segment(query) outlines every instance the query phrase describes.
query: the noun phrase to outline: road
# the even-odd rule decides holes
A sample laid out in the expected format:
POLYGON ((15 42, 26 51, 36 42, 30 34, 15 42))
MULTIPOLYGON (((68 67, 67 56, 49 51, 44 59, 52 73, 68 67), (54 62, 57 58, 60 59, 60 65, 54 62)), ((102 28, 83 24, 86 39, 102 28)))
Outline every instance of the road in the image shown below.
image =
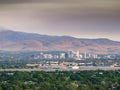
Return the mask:
POLYGON ((0 72, 5 71, 20 71, 25 72, 38 71, 57 71, 55 70, 62 71, 75 71, 73 70, 77 71, 90 70, 120 70, 120 67, 112 67, 102 66, 104 67, 100 66, 102 67, 98 66, 80 66, 79 69, 69 69, 71 68, 67 69, 69 68, 65 69, 42 69, 38 68, 30 69, 0 69, 0 72))

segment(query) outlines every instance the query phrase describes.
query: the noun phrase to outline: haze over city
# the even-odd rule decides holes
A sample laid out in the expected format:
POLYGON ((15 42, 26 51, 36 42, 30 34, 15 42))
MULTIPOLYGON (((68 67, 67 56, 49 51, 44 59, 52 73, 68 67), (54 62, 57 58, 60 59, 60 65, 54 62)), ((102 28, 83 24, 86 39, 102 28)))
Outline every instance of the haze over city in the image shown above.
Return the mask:
POLYGON ((8 29, 17 31, 35 33, 51 35, 66 35, 73 36, 79 38, 108 38, 114 40, 119 41, 120 35, 119 37, 120 31, 120 1, 118 0, 1 0, 0 3, 0 29, 8 29))

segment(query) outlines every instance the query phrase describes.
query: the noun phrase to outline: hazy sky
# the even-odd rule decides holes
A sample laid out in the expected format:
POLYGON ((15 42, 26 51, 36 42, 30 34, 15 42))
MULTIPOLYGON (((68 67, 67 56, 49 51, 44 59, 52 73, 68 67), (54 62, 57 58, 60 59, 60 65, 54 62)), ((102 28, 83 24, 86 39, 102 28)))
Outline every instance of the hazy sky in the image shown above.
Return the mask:
POLYGON ((107 38, 120 41, 120 0, 0 0, 0 28, 5 28, 17 31, 32 32, 41 34, 56 35, 68 35, 81 38, 107 38))

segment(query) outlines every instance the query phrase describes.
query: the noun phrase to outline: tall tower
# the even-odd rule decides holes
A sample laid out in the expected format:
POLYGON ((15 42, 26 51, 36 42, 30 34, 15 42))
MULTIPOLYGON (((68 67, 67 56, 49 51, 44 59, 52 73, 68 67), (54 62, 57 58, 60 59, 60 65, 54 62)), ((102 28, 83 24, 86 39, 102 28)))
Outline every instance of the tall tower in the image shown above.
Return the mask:
POLYGON ((87 57, 87 53, 85 51, 84 55, 84 59, 88 58, 87 57))

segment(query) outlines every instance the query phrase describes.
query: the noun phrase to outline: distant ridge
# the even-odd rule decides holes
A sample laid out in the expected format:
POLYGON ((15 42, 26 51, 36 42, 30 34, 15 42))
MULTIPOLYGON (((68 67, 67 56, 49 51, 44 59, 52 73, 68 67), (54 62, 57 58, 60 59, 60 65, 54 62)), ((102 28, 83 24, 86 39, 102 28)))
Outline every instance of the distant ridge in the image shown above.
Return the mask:
POLYGON ((81 52, 85 52, 102 53, 120 53, 120 42, 116 41, 113 41, 105 38, 93 39, 88 39, 76 38, 68 36, 55 36, 43 35, 31 33, 18 32, 10 30, 0 30, 0 50, 7 51, 37 51, 50 50, 55 51, 53 50, 65 51, 76 50, 80 50, 81 52))

